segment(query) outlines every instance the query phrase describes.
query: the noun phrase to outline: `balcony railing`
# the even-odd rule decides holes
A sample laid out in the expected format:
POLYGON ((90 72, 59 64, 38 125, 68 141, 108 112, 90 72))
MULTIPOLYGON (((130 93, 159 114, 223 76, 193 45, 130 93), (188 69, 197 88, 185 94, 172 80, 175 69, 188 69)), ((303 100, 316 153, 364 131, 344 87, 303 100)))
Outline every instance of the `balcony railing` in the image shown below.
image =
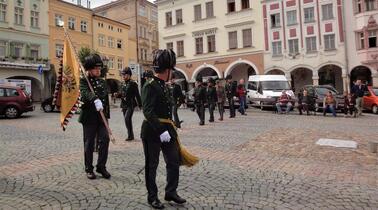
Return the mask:
POLYGON ((50 68, 50 63, 49 59, 45 58, 37 58, 37 59, 30 57, 14 57, 16 56, 11 57, 5 56, 7 57, 0 57, 0 67, 10 67, 28 69, 38 69, 39 66, 41 66, 45 69, 43 70, 49 70, 50 68))

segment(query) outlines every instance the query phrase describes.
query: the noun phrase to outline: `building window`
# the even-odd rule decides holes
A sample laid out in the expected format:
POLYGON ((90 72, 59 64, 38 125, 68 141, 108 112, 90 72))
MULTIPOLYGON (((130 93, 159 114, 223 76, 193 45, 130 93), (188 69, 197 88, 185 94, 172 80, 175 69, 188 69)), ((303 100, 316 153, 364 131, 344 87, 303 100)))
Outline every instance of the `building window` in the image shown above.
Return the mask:
POLYGON ((108 66, 109 69, 114 69, 114 58, 113 57, 109 57, 108 66))
POLYGON ((122 33, 122 29, 121 28, 117 28, 117 31, 120 33, 122 33))
POLYGON ((167 12, 166 15, 166 26, 169 27, 167 26, 172 26, 172 12, 167 12))
POLYGON ((6 18, 7 6, 5 3, 6 2, 0 2, 0 22, 6 22, 6 18))
POLYGON ((103 46, 101 47, 106 46, 105 43, 105 36, 103 35, 98 35, 99 46, 103 46))
POLYGON ((362 12, 362 7, 363 9, 362 4, 362 0, 356 0, 356 9, 357 11, 355 12, 360 13, 362 12))
POLYGON ((15 7, 15 24, 22 25, 23 25, 23 13, 24 9, 19 7, 15 7))
POLYGON ((333 34, 329 35, 324 35, 325 49, 326 50, 332 50, 336 49, 335 46, 335 35, 333 34))
POLYGON ((117 63, 118 70, 122 70, 123 68, 123 59, 122 58, 118 58, 117 63))
POLYGON ((123 44, 121 39, 118 39, 117 42, 117 47, 118 49, 122 49, 123 48, 123 44))
POLYGON ((114 48, 114 41, 113 37, 108 37, 108 47, 110 48, 114 48))
POLYGON ((62 27, 61 23, 63 22, 63 16, 58 14, 55 14, 55 26, 60 27, 62 27))
POLYGON ((369 31, 369 40, 368 38, 369 44, 369 48, 373 48, 377 47, 377 31, 369 31))
POLYGON ((76 21, 74 17, 69 17, 68 20, 68 28, 71 30, 75 30, 75 21, 76 21))
POLYGON ((299 53, 299 50, 298 39, 292 39, 294 40, 289 40, 289 54, 291 55, 295 55, 299 53))
POLYGON ((184 41, 177 41, 177 57, 183 57, 184 55, 184 41))
POLYGON ((108 27, 109 30, 113 31, 114 29, 114 27, 110 25, 108 27))
POLYGON ((234 49, 238 48, 237 39, 237 31, 232 31, 234 32, 230 32, 228 33, 229 37, 229 49, 234 49))
POLYGON ((180 24, 183 23, 182 13, 182 9, 178 9, 180 10, 176 10, 176 24, 180 24))
POLYGON ((23 53, 24 45, 20 43, 15 43, 13 46, 13 50, 14 54, 13 55, 18 58, 22 57, 23 55, 23 53))
POLYGON ((202 18, 201 5, 195 5, 194 8, 194 15, 195 21, 197 20, 201 20, 202 18))
POLYGON ((211 36, 207 36, 208 50, 208 52, 215 52, 216 50, 216 44, 215 35, 209 35, 211 36))
POLYGON ((87 31, 87 21, 81 21, 81 31, 86 33, 87 31))
POLYGON ((196 54, 202 54, 203 52, 203 39, 204 38, 200 37, 195 39, 196 47, 196 54))
POLYGON ((212 0, 211 2, 207 2, 206 5, 206 17, 209 18, 214 17, 213 4, 212 0))
POLYGON ((170 50, 168 49, 173 50, 173 42, 170 42, 166 44, 166 49, 167 49, 170 50))
POLYGON ((307 37, 306 40, 306 48, 307 52, 313 52, 317 51, 316 41, 316 37, 307 37))
POLYGON ((156 21, 157 23, 158 19, 158 14, 157 10, 154 10, 154 8, 151 12, 151 17, 152 21, 156 21))
POLYGON ((282 55, 282 45, 281 41, 276 41, 278 42, 272 42, 273 57, 274 56, 278 56, 282 55))
POLYGON ((56 44, 56 56, 57 58, 61 58, 63 55, 64 45, 60 44, 56 44))
POLYGON ((39 58, 40 57, 39 54, 39 47, 37 46, 35 46, 30 49, 30 53, 31 57, 35 60, 39 58))
POLYGON ((327 20, 332 19, 334 18, 333 13, 333 5, 332 3, 330 4, 322 5, 322 8, 323 20, 327 20))
POLYGON ((271 25, 273 28, 276 27, 280 27, 280 14, 272 14, 271 17, 271 25))
POLYGON ((292 25, 297 24, 297 14, 296 10, 292 10, 294 11, 288 11, 287 14, 287 25, 292 25))
POLYGON ((252 47, 252 30, 250 29, 244 29, 243 31, 242 29, 243 37, 243 45, 244 49, 246 47, 252 47))
POLYGON ((365 0, 366 10, 367 11, 371 11, 375 9, 375 0, 365 0))
POLYGON ((31 27, 33 27, 38 28, 39 26, 39 12, 35 11, 31 11, 31 18, 30 16, 31 23, 31 27))
POLYGON ((147 17, 146 8, 145 6, 141 5, 139 5, 139 15, 145 17, 147 17))
POLYGON ((5 57, 6 55, 6 49, 7 45, 5 41, 0 41, 0 57, 5 57))
POLYGON ((309 7, 311 8, 305 8, 304 11, 304 15, 305 19, 304 21, 305 23, 309 22, 313 22, 314 20, 314 7, 309 7))
POLYGON ((365 49, 365 37, 364 33, 358 33, 359 41, 359 49, 365 49))
POLYGON ((235 12, 236 10, 235 4, 235 0, 227 0, 227 9, 228 13, 235 12))
POLYGON ((249 0, 242 0, 241 3, 241 9, 246 9, 250 8, 249 0))

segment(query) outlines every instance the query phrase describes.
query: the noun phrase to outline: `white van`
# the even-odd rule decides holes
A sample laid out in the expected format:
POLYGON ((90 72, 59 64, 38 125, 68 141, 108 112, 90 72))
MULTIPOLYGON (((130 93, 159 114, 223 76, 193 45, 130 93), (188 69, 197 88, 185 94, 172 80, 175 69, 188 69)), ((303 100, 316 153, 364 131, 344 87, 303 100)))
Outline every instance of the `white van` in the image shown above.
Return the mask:
POLYGON ((254 105, 258 106, 262 109, 265 107, 272 107, 275 103, 277 99, 281 96, 283 90, 287 90, 287 94, 291 96, 294 100, 295 96, 286 77, 283 75, 254 75, 249 77, 248 84, 248 93, 247 95, 248 101, 254 105))

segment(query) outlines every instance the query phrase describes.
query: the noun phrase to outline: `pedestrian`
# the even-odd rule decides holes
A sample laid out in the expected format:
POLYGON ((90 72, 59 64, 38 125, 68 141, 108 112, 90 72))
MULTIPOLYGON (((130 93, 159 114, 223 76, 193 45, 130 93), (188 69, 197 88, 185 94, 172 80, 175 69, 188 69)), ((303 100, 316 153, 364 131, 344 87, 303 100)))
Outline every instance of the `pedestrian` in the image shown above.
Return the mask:
POLYGON ((172 112, 174 121, 177 128, 181 128, 181 125, 183 121, 180 121, 178 113, 178 108, 183 104, 185 100, 185 96, 183 95, 181 87, 176 81, 176 75, 174 74, 172 74, 171 86, 172 98, 172 112))
POLYGON ((177 134, 170 119, 171 115, 171 105, 166 84, 170 79, 171 73, 174 69, 176 62, 176 58, 175 53, 171 50, 156 50, 153 55, 153 66, 155 74, 152 79, 146 82, 142 90, 142 95, 143 111, 145 119, 142 124, 141 135, 144 150, 145 160, 145 181, 148 194, 147 199, 149 204, 156 209, 163 209, 164 207, 158 197, 158 189, 156 183, 156 172, 159 162, 160 151, 162 151, 166 163, 167 183, 165 190, 165 200, 181 204, 187 202, 177 194, 177 189, 179 181, 179 177, 180 155, 178 147, 177 134), (169 120, 172 124, 164 122, 169 120))
POLYGON ((325 98, 324 96, 323 103, 323 114, 325 117, 328 110, 332 113, 332 114, 335 118, 336 116, 336 104, 337 106, 335 98, 333 96, 331 91, 329 91, 326 96, 325 98))
POLYGON ((202 79, 201 77, 198 77, 196 83, 196 88, 195 86, 193 97, 194 95, 194 102, 196 111, 200 121, 199 125, 205 125, 205 107, 207 94, 206 91, 206 87, 203 86, 202 79))
POLYGON ((347 117, 349 113, 352 118, 352 116, 356 117, 355 107, 356 105, 356 100, 352 93, 345 93, 344 100, 344 111, 345 117, 347 117))
POLYGON ((222 86, 220 81, 219 80, 216 82, 217 102, 218 108, 220 116, 219 121, 223 121, 223 116, 225 111, 224 110, 224 106, 225 100, 226 100, 224 87, 222 86))
POLYGON ((313 102, 313 98, 312 97, 308 95, 308 91, 305 89, 302 92, 301 90, 299 94, 298 95, 298 107, 299 113, 301 116, 303 112, 306 112, 308 116, 309 114, 310 116, 310 107, 311 107, 313 102))
POLYGON ((238 111, 242 114, 240 115, 248 115, 245 113, 246 101, 246 92, 247 94, 244 83, 244 79, 241 79, 239 82, 239 84, 237 90, 237 95, 239 99, 239 107, 238 111))
POLYGON ((108 156, 109 140, 109 135, 101 116, 100 112, 103 111, 106 118, 109 119, 110 117, 109 100, 107 86, 105 80, 101 78, 101 70, 103 63, 100 56, 96 54, 85 57, 84 65, 87 75, 88 80, 93 88, 94 94, 90 89, 85 77, 80 79, 80 89, 82 106, 81 107, 81 112, 79 118, 79 122, 83 125, 84 143, 84 151, 85 171, 88 179, 95 179, 96 177, 93 171, 93 155, 96 135, 98 139, 98 159, 96 168, 96 172, 100 173, 104 178, 109 179, 111 176, 107 170, 106 165, 108 156))
POLYGON ((230 75, 229 74, 226 78, 225 91, 229 106, 230 114, 230 118, 234 118, 236 114, 235 115, 234 98, 234 94, 232 80, 232 76, 230 75))
POLYGON ((276 104, 276 106, 278 114, 283 114, 282 109, 283 107, 287 107, 286 108, 285 114, 289 114, 290 111, 293 106, 292 100, 290 96, 286 92, 286 90, 283 90, 281 95, 276 104))
POLYGON ((209 78, 208 83, 207 95, 207 99, 209 110, 210 115, 209 122, 214 122, 214 111, 216 106, 217 100, 217 94, 215 84, 215 80, 213 78, 209 78))
POLYGON ((363 98, 365 94, 368 90, 366 86, 367 85, 362 84, 361 80, 359 79, 358 79, 351 89, 351 93, 356 97, 356 107, 355 105, 357 112, 357 116, 362 116, 362 112, 363 106, 364 103, 363 98))
POLYGON ((133 80, 131 79, 132 73, 131 68, 127 67, 121 71, 121 75, 124 81, 122 82, 121 87, 121 107, 123 114, 126 127, 128 133, 128 137, 124 140, 129 141, 135 140, 134 139, 134 134, 133 129, 132 118, 134 111, 135 107, 137 107, 137 105, 140 109, 142 106, 141 98, 139 92, 138 88, 138 84, 133 80))

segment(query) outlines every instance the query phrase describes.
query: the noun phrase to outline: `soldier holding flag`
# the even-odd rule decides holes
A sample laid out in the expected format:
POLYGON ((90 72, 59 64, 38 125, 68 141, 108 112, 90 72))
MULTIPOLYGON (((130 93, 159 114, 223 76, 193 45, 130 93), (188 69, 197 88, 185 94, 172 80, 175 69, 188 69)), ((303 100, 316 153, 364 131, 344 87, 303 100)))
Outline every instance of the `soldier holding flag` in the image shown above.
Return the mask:
POLYGON ((80 114, 79 121, 83 125, 84 141, 85 170, 87 174, 87 179, 95 179, 96 177, 93 171, 93 155, 96 136, 97 136, 99 145, 97 166, 96 167, 96 172, 100 173, 104 178, 109 179, 111 176, 106 169, 106 164, 108 156, 109 140, 109 135, 106 127, 101 117, 100 112, 103 111, 106 118, 109 119, 110 115, 108 95, 107 87, 104 79, 101 78, 101 70, 103 63, 100 56, 96 54, 85 57, 84 67, 86 71, 88 79, 95 93, 92 93, 85 78, 80 78, 80 86, 81 100, 83 103, 80 114))

